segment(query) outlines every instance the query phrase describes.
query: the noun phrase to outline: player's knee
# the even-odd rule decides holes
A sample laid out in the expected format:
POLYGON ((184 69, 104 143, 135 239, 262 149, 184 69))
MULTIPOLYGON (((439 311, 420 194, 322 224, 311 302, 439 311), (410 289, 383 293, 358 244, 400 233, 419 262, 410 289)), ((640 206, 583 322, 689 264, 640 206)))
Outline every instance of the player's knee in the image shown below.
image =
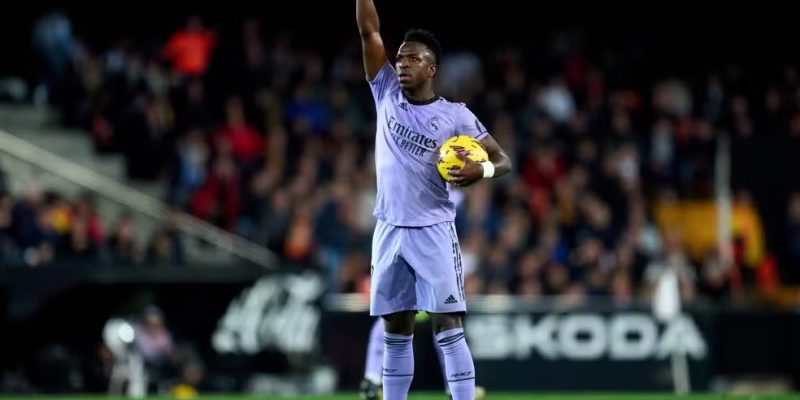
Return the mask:
POLYGON ((462 327, 462 315, 458 313, 449 313, 445 314, 431 314, 432 326, 436 334, 452 329, 462 327))
POLYGON ((415 313, 411 311, 405 311, 382 316, 385 322, 384 327, 386 332, 394 334, 411 335, 414 331, 415 313))

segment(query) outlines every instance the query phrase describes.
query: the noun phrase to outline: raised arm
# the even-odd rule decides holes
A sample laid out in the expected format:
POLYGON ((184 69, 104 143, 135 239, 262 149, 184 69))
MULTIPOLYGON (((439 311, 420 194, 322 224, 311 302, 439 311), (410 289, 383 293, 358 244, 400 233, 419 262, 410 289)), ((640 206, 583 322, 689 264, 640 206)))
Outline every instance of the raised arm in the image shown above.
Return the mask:
POLYGON ((386 56, 384 45, 379 30, 379 18, 373 0, 357 0, 356 18, 362 43, 363 61, 365 71, 369 80, 373 80, 376 76, 385 62, 386 56))

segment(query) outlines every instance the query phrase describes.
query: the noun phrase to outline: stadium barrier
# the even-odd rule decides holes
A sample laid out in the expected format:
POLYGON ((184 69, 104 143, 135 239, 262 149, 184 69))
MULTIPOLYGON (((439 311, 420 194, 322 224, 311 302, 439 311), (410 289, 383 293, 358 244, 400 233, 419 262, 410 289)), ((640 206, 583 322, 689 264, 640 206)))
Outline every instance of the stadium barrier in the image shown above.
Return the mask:
MULTIPOLYGON (((155 304, 164 312, 166 323, 177 342, 192 345, 204 361, 211 391, 252 390, 259 376, 298 376, 324 366, 335 373, 333 385, 340 390, 354 390, 361 378, 368 334, 374 320, 366 311, 366 299, 359 295, 324 295, 323 280, 316 273, 300 270, 274 274, 249 265, 212 268, 144 268, 0 269, 0 347, 3 369, 10 371, 28 367, 49 347, 60 346, 77 358, 90 362, 101 339, 104 324, 113 317, 131 318, 148 305, 155 304)), ((491 390, 618 390, 671 390, 669 353, 675 338, 682 335, 694 390, 710 390, 718 384, 720 377, 737 377, 756 373, 792 379, 797 386, 800 370, 800 316, 796 312, 720 305, 698 305, 687 308, 682 318, 668 325, 654 319, 648 308, 641 305, 619 307, 596 300, 584 305, 565 305, 553 300, 525 301, 500 295, 471 298, 466 330, 481 384, 491 390)), ((443 385, 430 334, 430 322, 423 319, 418 325, 415 343, 416 374, 413 388, 437 390, 443 385)), ((320 390, 324 385, 313 388, 299 381, 293 390, 320 390)))

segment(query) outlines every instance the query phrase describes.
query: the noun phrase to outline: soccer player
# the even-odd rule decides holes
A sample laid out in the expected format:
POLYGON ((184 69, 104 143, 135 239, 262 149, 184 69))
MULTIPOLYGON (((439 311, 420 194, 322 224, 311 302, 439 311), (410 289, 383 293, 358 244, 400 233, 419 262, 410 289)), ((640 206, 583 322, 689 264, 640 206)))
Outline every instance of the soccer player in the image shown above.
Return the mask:
POLYGON ((436 95, 433 90, 442 48, 430 31, 408 30, 396 55, 394 68, 388 60, 379 29, 379 19, 373 0, 357 0, 356 18, 362 42, 364 69, 374 98, 377 114, 377 124, 375 157, 377 181, 377 196, 374 215, 378 219, 373 237, 372 252, 371 315, 384 317, 383 395, 385 400, 406 399, 414 375, 413 336, 415 315, 420 309, 430 313, 437 341, 442 350, 450 390, 454 400, 473 400, 475 390, 475 373, 472 358, 463 333, 462 317, 466 310, 460 249, 454 227, 455 209, 448 195, 449 188, 436 169, 438 147, 449 137, 459 134, 472 136, 481 142, 489 155, 489 161, 479 164, 460 154, 465 163, 462 168, 452 170, 450 182, 457 186, 468 186, 482 179, 506 174, 512 168, 509 158, 471 111, 463 104, 450 102, 436 95))

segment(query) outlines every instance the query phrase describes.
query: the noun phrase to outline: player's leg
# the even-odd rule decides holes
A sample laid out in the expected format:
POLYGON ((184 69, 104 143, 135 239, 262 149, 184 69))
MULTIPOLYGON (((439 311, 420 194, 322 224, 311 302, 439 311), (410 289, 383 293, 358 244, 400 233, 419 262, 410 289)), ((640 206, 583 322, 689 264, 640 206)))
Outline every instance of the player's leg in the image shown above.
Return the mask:
POLYGON ((473 400, 475 396, 475 372, 473 360, 465 338, 461 315, 453 313, 447 314, 432 314, 432 321, 436 335, 437 343, 442 350, 447 378, 451 395, 454 400, 473 400))
MULTIPOLYGON (((440 346, 436 338, 436 332, 434 328, 432 338, 434 349, 435 349, 441 372, 443 380, 443 384, 446 395, 451 399, 452 398, 449 386, 448 378, 445 365, 444 355, 440 346)), ((475 399, 483 399, 486 395, 486 391, 483 387, 476 384, 475 389, 475 399)))
MULTIPOLYGON (((436 338, 436 329, 432 329, 434 335, 430 335, 433 340, 433 347, 436 351, 436 357, 439 361, 439 367, 442 374, 442 381, 444 384, 444 391, 451 399, 453 398, 450 394, 450 385, 447 381, 447 371, 445 367, 444 360, 444 354, 442 351, 442 346, 439 346, 439 342, 436 338)), ((478 386, 476 382, 475 389, 475 399, 481 399, 486 397, 486 389, 482 386, 478 386)))
POLYGON ((414 371, 413 342, 413 335, 415 323, 415 311, 404 311, 383 316, 385 328, 384 339, 385 343, 383 365, 383 392, 384 400, 406 400, 413 379, 414 371))
POLYGON ((379 221, 375 229, 372 250, 372 279, 370 287, 371 296, 370 315, 382 316, 384 320, 383 392, 384 400, 406 400, 414 372, 413 343, 414 317, 417 309, 416 278, 415 273, 400 254, 404 236, 404 228, 393 227, 379 221))
POLYGON ((442 375, 445 393, 449 395, 450 393, 444 357, 441 347, 438 343, 436 336, 436 332, 434 328, 432 338, 433 344, 436 354, 440 369, 442 375))
POLYGON ((375 321, 371 329, 368 342, 365 366, 364 374, 364 378, 361 383, 359 390, 361 398, 365 400, 375 400, 379 398, 380 388, 382 381, 382 370, 384 350, 384 319, 379 317, 375 321))
POLYGON ((382 367, 384 348, 384 322, 383 318, 376 318, 370 332, 365 365, 364 378, 379 386, 382 380, 382 367))
POLYGON ((437 343, 442 350, 449 387, 454 400, 473 400, 475 392, 475 374, 473 361, 465 339, 461 316, 466 313, 466 300, 463 285, 463 275, 460 250, 453 223, 447 222, 417 229, 406 240, 411 243, 404 247, 403 254, 416 273, 417 298, 420 309, 430 312, 437 343), (409 248, 414 248, 413 254, 405 251, 409 248))

